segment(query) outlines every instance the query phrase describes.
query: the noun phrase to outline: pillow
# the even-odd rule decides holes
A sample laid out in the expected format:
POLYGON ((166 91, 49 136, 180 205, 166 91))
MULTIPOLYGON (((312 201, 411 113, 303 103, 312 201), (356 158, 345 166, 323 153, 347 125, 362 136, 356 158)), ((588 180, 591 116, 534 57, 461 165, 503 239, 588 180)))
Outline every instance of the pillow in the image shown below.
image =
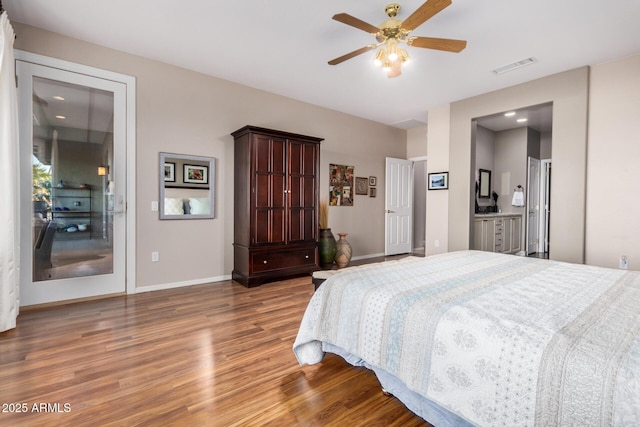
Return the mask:
POLYGON ((210 214, 210 198, 191 198, 189 199, 191 207, 191 214, 195 215, 202 214, 200 215, 206 214, 210 214))
POLYGON ((164 203, 164 215, 183 215, 184 213, 183 198, 165 198, 164 203))

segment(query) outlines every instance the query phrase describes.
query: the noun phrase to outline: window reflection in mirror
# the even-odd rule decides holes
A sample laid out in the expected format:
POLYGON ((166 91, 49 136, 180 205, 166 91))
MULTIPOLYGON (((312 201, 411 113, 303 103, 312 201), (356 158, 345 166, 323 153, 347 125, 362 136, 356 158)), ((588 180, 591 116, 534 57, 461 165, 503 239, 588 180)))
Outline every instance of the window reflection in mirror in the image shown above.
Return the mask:
POLYGON ((190 219, 213 218, 215 213, 214 207, 215 191, 214 193, 215 159, 210 157, 184 155, 168 153, 160 153, 160 192, 159 205, 160 219, 190 219))

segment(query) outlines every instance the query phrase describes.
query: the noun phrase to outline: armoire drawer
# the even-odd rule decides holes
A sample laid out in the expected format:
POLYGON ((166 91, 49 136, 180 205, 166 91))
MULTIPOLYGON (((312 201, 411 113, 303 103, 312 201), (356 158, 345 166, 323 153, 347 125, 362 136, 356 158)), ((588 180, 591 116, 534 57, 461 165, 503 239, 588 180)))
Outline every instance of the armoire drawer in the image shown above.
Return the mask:
POLYGON ((315 247, 291 251, 281 251, 259 252, 251 254, 252 273, 257 273, 275 270, 305 266, 312 266, 316 264, 315 255, 316 251, 315 247))

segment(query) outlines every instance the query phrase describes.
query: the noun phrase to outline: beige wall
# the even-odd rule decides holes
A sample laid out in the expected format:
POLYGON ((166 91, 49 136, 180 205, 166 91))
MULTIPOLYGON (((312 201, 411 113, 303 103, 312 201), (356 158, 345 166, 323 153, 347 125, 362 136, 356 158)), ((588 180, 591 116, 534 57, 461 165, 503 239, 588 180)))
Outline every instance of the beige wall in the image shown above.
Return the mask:
MULTIPOLYGON (((467 248, 469 235, 466 226, 470 204, 466 185, 471 186, 468 153, 472 152, 467 121, 471 118, 552 100, 554 109, 552 134, 541 134, 541 158, 553 158, 551 240, 551 258, 617 268, 620 256, 626 255, 630 262, 630 269, 640 270, 640 247, 637 243, 640 239, 640 199, 636 195, 637 184, 640 180, 640 146, 637 142, 637 118, 640 114, 640 54, 613 62, 581 68, 459 102, 451 105, 451 118, 429 112, 430 128, 444 128, 450 125, 452 134, 449 153, 438 151, 440 157, 436 159, 433 150, 429 152, 431 161, 447 162, 451 158, 451 201, 439 200, 439 208, 450 210, 450 215, 444 218, 431 215, 427 233, 449 225, 449 242, 451 250, 467 248)), ((432 111, 441 112, 446 106, 432 111)), ((432 199, 431 209, 437 201, 432 199)), ((441 143, 449 142, 441 138, 441 143)))
POLYGON ((527 127, 518 128, 502 131, 495 133, 495 173, 494 190, 499 194, 498 205, 502 212, 507 213, 514 213, 522 215, 526 212, 524 207, 515 207, 511 204, 514 190, 518 185, 522 185, 523 191, 527 192, 527 127), (504 178, 508 182, 503 182, 504 178))
MULTIPOLYGON (((449 191, 445 190, 427 191, 427 202, 426 227, 425 254, 430 255, 448 252, 449 248, 448 244, 449 202, 449 191)), ((427 173, 443 172, 449 170, 450 106, 446 105, 429 111, 429 122, 427 138, 427 173)), ((449 174, 450 185, 452 178, 449 174)))
MULTIPOLYGON (((640 145, 638 135, 638 119, 640 115, 640 54, 619 61, 593 66, 591 70, 589 106, 589 132, 587 182, 586 258, 588 264, 617 267, 621 255, 628 256, 630 269, 640 270, 640 145)), ((558 142, 554 134, 554 145, 558 142)))
MULTIPOLYGON (((429 112, 429 130, 434 126, 450 128, 450 140, 441 142, 448 145, 450 183, 448 206, 449 214, 447 220, 428 224, 428 230, 435 230, 448 226, 449 250, 458 250, 471 248, 473 207, 473 194, 475 162, 475 148, 472 144, 471 129, 471 119, 505 111, 553 101, 553 142, 552 153, 554 174, 551 204, 554 208, 551 224, 551 245, 550 258, 574 262, 584 262, 585 194, 587 109, 589 68, 583 67, 450 104, 450 117, 440 117, 437 124, 432 121, 433 115, 429 112)), ((430 209, 446 209, 443 203, 439 205, 431 204, 430 209)), ((429 161, 437 161, 430 154, 429 161)))
POLYGON ((428 126, 423 126, 407 130, 407 158, 419 158, 427 156, 427 138, 428 126))
POLYGON ((215 280, 230 275, 233 265, 232 249, 233 221, 233 140, 230 133, 247 124, 325 138, 321 146, 321 197, 328 191, 328 163, 354 164, 356 176, 377 176, 379 197, 356 196, 354 207, 331 207, 329 223, 334 232, 346 232, 354 250, 354 257, 384 252, 384 172, 386 156, 406 158, 406 131, 322 108, 158 62, 112 50, 13 22, 17 37, 14 48, 134 76, 137 84, 137 159, 136 172, 137 210, 136 287, 160 286, 176 283, 215 280), (150 211, 151 202, 158 199, 159 152, 166 152, 213 157, 217 159, 216 178, 216 218, 211 220, 159 221, 158 212, 150 211), (152 251, 160 252, 160 262, 151 264, 150 255, 152 251))
MULTIPOLYGON (((492 131, 476 124, 475 134, 476 148, 476 153, 475 158, 476 160, 474 173, 475 175, 474 179, 479 183, 479 169, 485 169, 492 172, 490 191, 496 190, 499 194, 499 187, 495 184, 499 174, 496 170, 495 163, 495 145, 494 141, 495 137, 495 133, 492 131)), ((492 198, 480 198, 476 195, 479 207, 490 206, 494 203, 492 198)))

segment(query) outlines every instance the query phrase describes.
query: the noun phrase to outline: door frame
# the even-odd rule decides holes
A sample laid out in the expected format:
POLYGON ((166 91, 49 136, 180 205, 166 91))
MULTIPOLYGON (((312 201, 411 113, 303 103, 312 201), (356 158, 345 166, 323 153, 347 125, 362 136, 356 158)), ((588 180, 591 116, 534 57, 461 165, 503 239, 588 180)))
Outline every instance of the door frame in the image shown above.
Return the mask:
MULTIPOLYGON (((39 65, 87 75, 124 84, 126 93, 126 122, 125 126, 126 142, 126 202, 125 210, 126 214, 125 225, 126 229, 125 234, 125 270, 126 294, 134 294, 136 290, 135 278, 136 274, 136 173, 136 78, 134 77, 106 70, 16 49, 14 53, 16 61, 28 62, 39 65)), ((22 211, 19 216, 22 222, 22 211)))

